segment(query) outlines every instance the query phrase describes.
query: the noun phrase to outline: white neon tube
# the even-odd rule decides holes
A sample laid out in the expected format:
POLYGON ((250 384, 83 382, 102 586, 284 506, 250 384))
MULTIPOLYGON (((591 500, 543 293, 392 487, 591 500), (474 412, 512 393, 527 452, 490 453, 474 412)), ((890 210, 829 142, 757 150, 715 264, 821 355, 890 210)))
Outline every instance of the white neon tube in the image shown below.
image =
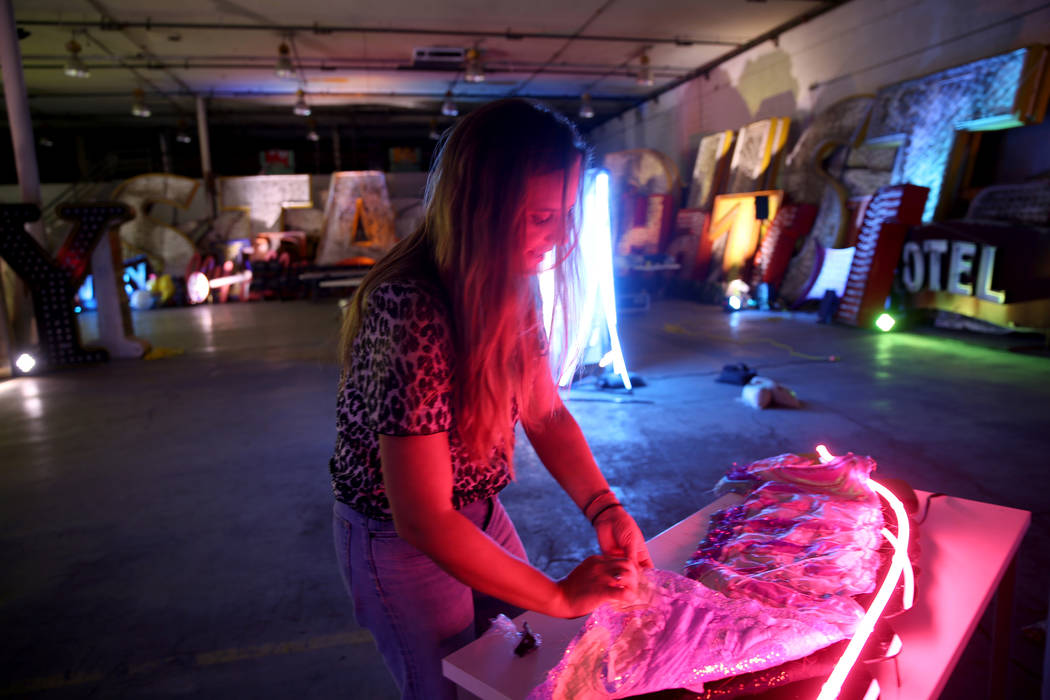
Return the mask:
MULTIPOLYGON (((574 334, 568 341, 560 375, 557 379, 559 386, 567 386, 580 362, 584 359, 589 341, 597 325, 603 321, 610 336, 612 369, 621 377, 626 388, 632 389, 617 330, 612 251, 611 225, 609 209, 609 177, 606 171, 588 172, 583 198, 584 216, 580 233, 579 247, 581 292, 576 307, 579 316, 569 320, 574 334)), ((570 331, 554 323, 554 251, 545 258, 538 280, 543 305, 544 323, 552 347, 557 347, 557 336, 570 331)))
POLYGON ((815 451, 818 453, 820 461, 823 463, 827 463, 833 460, 834 456, 830 452, 826 446, 822 444, 816 446, 815 451))
POLYGON ((593 223, 594 231, 592 235, 603 244, 595 245, 595 253, 599 256, 595 263, 595 267, 598 278, 598 287, 601 298, 613 353, 613 370, 620 375, 626 389, 632 389, 617 330, 617 321, 613 269, 611 227, 609 211, 609 176, 607 172, 599 171, 594 178, 593 203, 594 216, 593 223))
POLYGON ((222 277, 214 278, 209 281, 209 285, 212 289, 239 283, 247 282, 252 280, 252 273, 250 270, 246 270, 240 273, 222 277))

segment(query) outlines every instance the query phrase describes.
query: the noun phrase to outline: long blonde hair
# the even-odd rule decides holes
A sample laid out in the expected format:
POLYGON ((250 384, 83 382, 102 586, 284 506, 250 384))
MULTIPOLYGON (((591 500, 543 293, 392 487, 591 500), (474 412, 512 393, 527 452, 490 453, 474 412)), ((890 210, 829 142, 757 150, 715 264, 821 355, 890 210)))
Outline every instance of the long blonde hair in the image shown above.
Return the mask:
MULTIPOLYGON (((527 425, 541 422, 554 407, 532 401, 535 381, 550 381, 541 316, 529 277, 523 273, 526 185, 531 176, 560 171, 568 174, 575 161, 586 167, 588 152, 577 130, 567 119, 538 104, 520 99, 505 99, 485 104, 459 121, 442 145, 428 179, 424 198, 425 216, 418 229, 400 242, 374 266, 353 297, 344 320, 340 348, 345 372, 349 369, 353 343, 365 314, 370 294, 379 284, 396 279, 429 279, 445 291, 451 315, 454 350, 453 410, 459 435, 474 459, 487 459, 495 448, 505 448, 510 461, 513 436, 511 399, 515 400, 521 420, 527 425)), ((568 328, 577 277, 576 256, 582 197, 576 192, 577 206, 567 214, 566 237, 555 246, 555 308, 564 328, 568 328)))

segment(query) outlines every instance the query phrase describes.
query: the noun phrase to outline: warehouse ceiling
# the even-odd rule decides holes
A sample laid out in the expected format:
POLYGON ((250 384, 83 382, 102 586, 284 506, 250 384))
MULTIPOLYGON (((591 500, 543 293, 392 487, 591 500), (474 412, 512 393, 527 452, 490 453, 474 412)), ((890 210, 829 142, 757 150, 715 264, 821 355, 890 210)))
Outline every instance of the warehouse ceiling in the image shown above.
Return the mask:
POLYGON ((131 112, 137 90, 156 124, 193 122, 196 95, 207 97, 212 123, 285 125, 309 118, 292 113, 299 89, 318 123, 352 120, 359 129, 425 129, 437 119, 443 126, 452 120, 440 110, 447 97, 462 114, 480 103, 504 96, 539 98, 587 126, 603 121, 708 69, 724 60, 842 3, 835 0, 525 0, 375 0, 344 3, 316 0, 14 0, 15 18, 24 37, 20 43, 33 120, 51 125, 142 123, 131 112), (75 46, 88 77, 66 75, 75 46), (596 116, 588 121, 580 117, 581 98, 586 92, 596 116), (286 76, 275 72, 285 45, 286 76))

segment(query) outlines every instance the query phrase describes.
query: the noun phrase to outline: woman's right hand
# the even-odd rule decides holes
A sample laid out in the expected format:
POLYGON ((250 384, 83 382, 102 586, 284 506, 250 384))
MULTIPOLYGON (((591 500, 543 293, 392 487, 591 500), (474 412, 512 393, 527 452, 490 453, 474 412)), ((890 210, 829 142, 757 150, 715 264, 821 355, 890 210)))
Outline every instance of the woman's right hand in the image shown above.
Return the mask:
POLYGON ((637 589, 639 573, 638 567, 628 559, 594 555, 586 559, 564 578, 557 582, 560 598, 553 612, 556 617, 573 618, 588 614, 604 602, 613 600, 624 601, 633 600, 637 589))

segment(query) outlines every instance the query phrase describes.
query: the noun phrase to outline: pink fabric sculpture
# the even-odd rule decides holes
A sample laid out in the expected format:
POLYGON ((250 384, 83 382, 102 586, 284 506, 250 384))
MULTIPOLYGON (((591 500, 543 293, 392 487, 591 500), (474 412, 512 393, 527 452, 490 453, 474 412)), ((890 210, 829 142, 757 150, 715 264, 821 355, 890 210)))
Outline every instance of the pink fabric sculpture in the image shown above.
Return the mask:
POLYGON ((618 698, 672 688, 701 692, 705 682, 767 669, 808 655, 852 635, 865 610, 852 596, 873 591, 880 558, 882 517, 879 499, 865 483, 875 464, 870 458, 846 455, 826 464, 795 455, 783 455, 732 470, 718 485, 718 491, 737 490, 747 494, 745 502, 712 515, 709 533, 685 568, 686 576, 659 570, 648 571, 639 587, 639 599, 630 606, 605 604, 592 613, 543 684, 532 690, 529 700, 618 698))
POLYGON ((707 536, 686 566, 684 574, 730 596, 743 595, 777 605, 796 607, 810 605, 818 597, 820 605, 862 609, 851 597, 873 591, 879 563, 883 520, 879 499, 865 483, 875 466, 872 458, 846 454, 824 464, 788 453, 730 471, 716 486, 716 493, 739 490, 748 494, 745 502, 713 514, 707 536))

